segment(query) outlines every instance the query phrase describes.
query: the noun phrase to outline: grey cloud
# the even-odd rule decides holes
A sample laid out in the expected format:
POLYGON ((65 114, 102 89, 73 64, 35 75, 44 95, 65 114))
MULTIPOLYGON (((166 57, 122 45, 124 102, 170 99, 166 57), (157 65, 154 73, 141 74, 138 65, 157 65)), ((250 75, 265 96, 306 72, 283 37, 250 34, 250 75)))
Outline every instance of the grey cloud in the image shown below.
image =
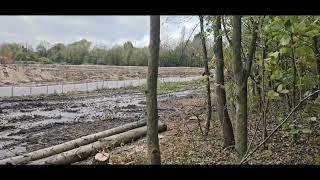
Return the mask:
MULTIPOLYGON (((48 41, 51 43, 55 43, 59 42, 66 43, 85 38, 96 43, 104 43, 108 45, 112 45, 118 42, 122 42, 126 40, 132 40, 138 46, 145 46, 148 44, 149 26, 149 16, 0 16, 0 22, 2 26, 0 29, 0 43, 7 42, 26 42, 34 46, 42 40, 48 41)), ((162 36, 168 36, 169 39, 174 39, 181 30, 180 30, 183 25, 182 19, 191 19, 190 22, 193 23, 194 19, 193 17, 184 18, 186 17, 169 16, 171 17, 162 16, 161 18, 162 22, 168 19, 166 25, 162 26, 161 33, 162 36), (180 25, 174 21, 180 21, 180 25)), ((187 28, 186 33, 190 30, 187 28)))

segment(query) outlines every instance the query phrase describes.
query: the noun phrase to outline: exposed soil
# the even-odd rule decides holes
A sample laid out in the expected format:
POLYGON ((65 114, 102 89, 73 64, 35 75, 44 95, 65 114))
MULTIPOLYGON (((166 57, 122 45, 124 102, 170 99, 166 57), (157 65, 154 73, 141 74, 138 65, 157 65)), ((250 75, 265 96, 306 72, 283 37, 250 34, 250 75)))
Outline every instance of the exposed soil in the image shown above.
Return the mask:
MULTIPOLYGON (((5 158, 55 145, 90 134, 91 134, 144 118, 145 114, 145 96, 139 88, 126 89, 108 90, 86 94, 82 93, 65 96, 52 96, 33 98, 29 97, 21 98, 9 98, 3 99, 0 103, 0 108, 3 113, 0 114, 0 159, 5 158)), ((193 93, 193 90, 185 90, 183 91, 163 94, 159 96, 159 101, 165 100, 169 98, 178 98, 193 93)), ((173 109, 162 108, 160 112, 169 112, 173 109)))
MULTIPOLYGON (((233 147, 225 148, 223 146, 222 133, 220 123, 217 121, 215 107, 214 110, 214 115, 210 132, 206 138, 202 136, 198 125, 198 121, 194 114, 200 115, 200 120, 203 129, 206 117, 204 107, 205 99, 204 94, 197 93, 178 99, 170 99, 159 102, 159 108, 175 109, 172 111, 163 113, 159 111, 161 121, 168 125, 168 130, 159 134, 162 164, 237 164, 236 154, 233 147)), ((297 143, 293 143, 292 136, 284 128, 277 133, 267 142, 266 149, 260 148, 250 159, 249 164, 288 164, 292 165, 303 164, 316 164, 315 158, 320 154, 320 133, 319 128, 320 122, 318 121, 313 125, 312 134, 299 134, 297 143)), ((134 142, 114 149, 109 152, 111 155, 110 164, 146 164, 147 156, 146 137, 134 142)), ((267 121, 269 134, 277 125, 275 118, 281 116, 288 114, 287 110, 285 105, 272 103, 270 109, 267 121)), ((249 140, 251 139, 256 125, 256 118, 260 116, 254 111, 258 110, 254 108, 250 110, 249 123, 249 140)), ((256 139, 252 144, 251 149, 261 142, 261 136, 262 132, 258 130, 256 139)), ((75 163, 79 165, 84 164, 92 164, 93 156, 83 161, 75 163)))
MULTIPOLYGON (((0 67, 0 86, 13 85, 21 85, 44 84, 67 83, 93 82, 103 80, 114 80, 133 79, 137 79, 146 78, 147 71, 147 67, 137 66, 118 66, 96 65, 53 65, 31 64, 9 64, 5 65, 1 64, 0 67)), ((178 67, 159 67, 159 77, 187 76, 196 76, 201 75, 203 68, 178 67)))
MULTIPOLYGON (((145 117, 145 95, 137 88, 128 89, 106 90, 102 92, 94 92, 87 94, 82 93, 68 96, 59 96, 14 98, 2 99, 0 108, 2 112, 0 116, 0 159, 40 149, 58 144, 86 135, 101 131, 140 119, 145 117)), ((192 88, 175 92, 169 92, 159 95, 159 120, 163 122, 168 126, 168 130, 159 134, 162 162, 164 164, 237 164, 236 156, 233 147, 225 148, 223 146, 221 127, 217 120, 215 106, 213 108, 213 117, 212 126, 209 134, 206 138, 202 136, 195 115, 199 115, 203 129, 205 118, 205 97, 200 88, 196 90, 192 88)), ((311 122, 306 121, 296 116, 297 121, 306 125, 313 122, 312 134, 299 134, 297 143, 293 143, 292 135, 285 129, 281 129, 269 140, 265 149, 261 148, 251 158, 248 164, 316 164, 315 158, 320 154, 320 138, 319 121, 311 122)), ((146 164, 146 137, 137 141, 114 149, 109 152, 111 155, 110 164, 146 164)), ((267 120, 269 134, 277 125, 276 118, 288 114, 287 104, 277 103, 271 103, 267 120)), ((257 120, 260 116, 257 112, 256 106, 251 106, 248 126, 249 142, 252 137, 257 120)), ((251 147, 255 147, 261 140, 261 130, 259 130, 258 135, 251 147)), ((83 161, 73 164, 91 164, 93 156, 83 161)), ((212 104, 215 105, 215 99, 212 104)))

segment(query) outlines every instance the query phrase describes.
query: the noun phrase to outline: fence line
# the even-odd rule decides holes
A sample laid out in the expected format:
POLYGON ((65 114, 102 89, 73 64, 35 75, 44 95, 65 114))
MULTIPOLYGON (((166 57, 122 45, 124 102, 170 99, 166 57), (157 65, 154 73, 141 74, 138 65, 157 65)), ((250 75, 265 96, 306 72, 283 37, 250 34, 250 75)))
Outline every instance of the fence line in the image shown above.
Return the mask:
MULTIPOLYGON (((78 83, 56 84, 50 85, 28 86, 14 86, 0 87, 0 97, 28 96, 37 95, 60 94, 62 94, 70 92, 85 91, 87 92, 102 89, 126 88, 131 86, 135 87, 145 85, 147 80, 145 79, 122 80, 114 80, 104 81, 106 80, 101 81, 88 83, 89 82, 82 83, 78 83)), ((175 82, 181 82, 194 80, 199 78, 202 76, 194 76, 192 77, 174 77, 158 78, 158 83, 175 82)))

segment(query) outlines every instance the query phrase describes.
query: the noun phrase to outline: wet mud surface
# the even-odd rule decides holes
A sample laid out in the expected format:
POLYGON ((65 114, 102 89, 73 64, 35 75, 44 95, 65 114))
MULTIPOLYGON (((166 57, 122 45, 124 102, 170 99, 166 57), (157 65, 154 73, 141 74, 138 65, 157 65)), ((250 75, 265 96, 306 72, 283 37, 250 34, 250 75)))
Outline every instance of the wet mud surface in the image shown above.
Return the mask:
MULTIPOLYGON (((120 89, 116 90, 109 90, 98 93, 99 92, 66 96, 31 97, 8 99, 0 99, 0 159, 11 157, 58 144, 90 134, 91 134, 145 118, 145 95, 139 89, 131 89, 129 90, 120 89)), ((195 90, 182 90, 177 92, 167 93, 159 95, 158 102, 189 96, 195 93, 195 90)), ((176 110, 172 109, 159 108, 159 114, 165 113, 176 110)))

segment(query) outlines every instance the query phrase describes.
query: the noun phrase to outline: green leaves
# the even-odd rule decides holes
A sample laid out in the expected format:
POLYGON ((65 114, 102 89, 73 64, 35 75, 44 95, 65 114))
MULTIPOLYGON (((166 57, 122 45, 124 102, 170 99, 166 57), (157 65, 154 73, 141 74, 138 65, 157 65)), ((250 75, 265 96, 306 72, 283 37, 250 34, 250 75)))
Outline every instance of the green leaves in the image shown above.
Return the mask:
POLYGON ((267 96, 271 99, 278 100, 280 99, 280 94, 284 94, 289 93, 289 90, 285 89, 283 89, 283 85, 282 84, 278 85, 277 90, 277 92, 273 91, 275 90, 270 90, 267 92, 267 96))
POLYGON ((290 49, 286 47, 282 47, 280 50, 280 55, 283 56, 290 54, 289 53, 289 51, 290 49))
POLYGON ((262 157, 271 157, 273 153, 272 150, 273 146, 270 144, 266 144, 267 148, 267 149, 263 151, 260 155, 262 157))
POLYGON ((308 134, 312 133, 312 130, 308 128, 303 128, 302 125, 295 125, 291 124, 290 126, 289 124, 289 133, 292 134, 300 134, 298 133, 308 134))
POLYGON ((283 90, 279 93, 285 94, 289 93, 289 90, 285 89, 286 90, 283 90))
POLYGON ((271 149, 266 149, 268 150, 264 150, 261 154, 261 157, 271 157, 273 153, 271 149))
POLYGON ((288 30, 292 25, 291 21, 289 20, 291 19, 287 19, 284 25, 286 26, 284 27, 288 30))
POLYGON ((285 34, 280 40, 280 45, 285 46, 289 44, 291 39, 289 35, 287 34, 285 34))
POLYGON ((313 29, 311 30, 306 32, 305 35, 312 37, 319 34, 319 29, 313 29))
POLYGON ((284 119, 283 117, 277 117, 276 120, 277 125, 280 125, 284 119))
POLYGON ((277 92, 278 92, 282 91, 283 85, 281 83, 277 88, 277 92))
POLYGON ((277 24, 272 24, 274 25, 270 26, 271 30, 276 31, 278 31, 282 29, 282 26, 281 25, 276 23, 277 24))
POLYGON ((270 57, 274 59, 277 59, 279 55, 279 52, 275 51, 277 52, 270 53, 269 56, 270 57))
POLYGON ((302 22, 298 24, 295 30, 296 32, 300 32, 301 33, 305 31, 306 27, 305 21, 302 21, 302 22))
POLYGON ((277 92, 283 94, 289 93, 289 90, 285 89, 283 89, 283 85, 281 83, 277 88, 277 92))
POLYGON ((283 77, 283 73, 282 70, 278 69, 276 69, 273 73, 272 71, 271 80, 278 80, 282 78, 283 77))
POLYGON ((275 100, 279 100, 279 97, 280 99, 279 93, 276 92, 272 90, 270 90, 267 92, 267 96, 271 99, 275 100))

